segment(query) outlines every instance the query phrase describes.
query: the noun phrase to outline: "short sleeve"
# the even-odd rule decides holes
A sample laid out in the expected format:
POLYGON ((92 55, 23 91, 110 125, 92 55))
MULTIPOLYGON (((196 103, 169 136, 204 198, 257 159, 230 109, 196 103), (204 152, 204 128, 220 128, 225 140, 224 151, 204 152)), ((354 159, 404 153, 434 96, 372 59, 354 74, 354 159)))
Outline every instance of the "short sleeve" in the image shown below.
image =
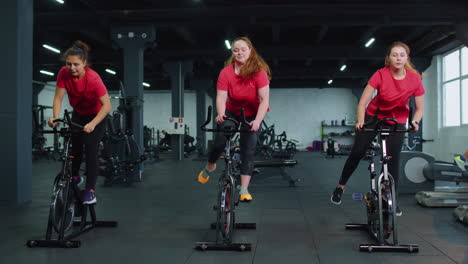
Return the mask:
POLYGON ((269 81, 268 76, 265 70, 262 70, 256 74, 255 77, 256 88, 259 89, 264 87, 268 85, 269 85, 270 82, 269 81))
POLYGON ((380 71, 376 71, 369 80, 368 83, 371 86, 375 89, 379 89, 382 83, 382 77, 380 71))
POLYGON ((219 75, 217 83, 217 90, 228 91, 228 80, 226 75, 227 75, 225 70, 222 70, 219 75))
POLYGON ((415 91, 413 94, 415 96, 421 96, 425 94, 425 90, 421 81, 419 80, 417 89, 415 91))
POLYGON ((107 94, 107 89, 104 84, 102 80, 98 74, 96 72, 96 74, 93 79, 93 86, 95 90, 97 97, 99 98, 107 94))
POLYGON ((57 76, 56 86, 60 88, 66 88, 65 85, 65 77, 66 71, 65 73, 66 69, 65 68, 61 68, 58 73, 57 76))

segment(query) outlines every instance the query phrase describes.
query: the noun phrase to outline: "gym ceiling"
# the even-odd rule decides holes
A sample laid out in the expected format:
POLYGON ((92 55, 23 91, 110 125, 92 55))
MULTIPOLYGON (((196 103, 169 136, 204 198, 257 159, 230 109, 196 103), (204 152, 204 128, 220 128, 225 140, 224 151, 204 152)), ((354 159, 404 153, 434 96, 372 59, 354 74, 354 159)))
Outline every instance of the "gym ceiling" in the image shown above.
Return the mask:
POLYGON ((468 1, 440 0, 397 0, 389 1, 367 0, 337 0, 333 1, 293 0, 120 0, 111 1, 65 0, 62 5, 54 0, 40 0, 34 2, 34 80, 42 82, 54 81, 56 77, 44 75, 38 72, 42 69, 56 73, 64 63, 60 59, 60 55, 43 48, 42 44, 48 44, 63 52, 76 40, 83 40, 92 47, 90 56, 92 67, 99 73, 110 90, 117 90, 123 77, 123 58, 121 50, 111 39, 110 31, 113 26, 148 24, 154 25, 156 32, 156 41, 147 45, 144 56, 144 81, 151 85, 144 90, 155 90, 170 89, 170 80, 162 65, 170 61, 193 61, 193 73, 186 78, 186 89, 191 89, 190 79, 211 79, 216 81, 219 71, 230 54, 224 42, 238 36, 249 36, 258 51, 270 65, 273 75, 271 88, 294 88, 307 87, 330 88, 334 87, 361 88, 376 69, 382 67, 387 46, 394 41, 400 40, 410 45, 413 62, 420 71, 426 69, 430 64, 432 56, 443 53, 462 44, 457 38, 455 26, 468 18, 468 1), (376 39, 368 48, 364 45, 372 38, 376 39), (106 73, 105 69, 115 70, 115 75, 106 73), (344 64, 346 69, 340 70, 344 64))

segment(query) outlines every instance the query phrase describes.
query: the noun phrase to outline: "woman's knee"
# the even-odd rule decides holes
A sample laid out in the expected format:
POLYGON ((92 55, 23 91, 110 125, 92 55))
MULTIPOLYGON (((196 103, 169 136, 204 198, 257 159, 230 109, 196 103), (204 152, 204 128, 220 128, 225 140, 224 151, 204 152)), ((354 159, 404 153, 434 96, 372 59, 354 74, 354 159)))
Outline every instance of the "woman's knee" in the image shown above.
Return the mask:
POLYGON ((243 161, 242 163, 240 171, 241 175, 249 175, 251 176, 253 172, 254 167, 254 163, 253 160, 250 160, 244 163, 243 161))

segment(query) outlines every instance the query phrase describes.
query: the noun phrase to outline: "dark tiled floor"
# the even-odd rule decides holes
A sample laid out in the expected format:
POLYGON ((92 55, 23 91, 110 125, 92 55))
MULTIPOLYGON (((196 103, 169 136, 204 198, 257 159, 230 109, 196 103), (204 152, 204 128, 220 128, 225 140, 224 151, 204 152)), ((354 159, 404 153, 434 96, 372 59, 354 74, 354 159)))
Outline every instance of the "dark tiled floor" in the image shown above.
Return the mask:
POLYGON ((166 263, 289 263, 468 263, 468 227, 457 222, 452 215, 453 209, 431 209, 419 207, 411 195, 400 195, 400 203, 404 214, 399 219, 400 243, 418 243, 421 251, 417 254, 397 253, 362 253, 358 251, 358 244, 371 242, 365 232, 345 231, 344 224, 351 222, 365 222, 365 210, 362 202, 351 200, 351 194, 355 192, 366 193, 367 182, 366 163, 360 166, 348 185, 342 205, 336 206, 329 203, 329 195, 337 181, 345 158, 326 160, 317 153, 299 153, 297 157, 300 163, 296 168, 287 170, 293 175, 302 179, 295 188, 290 188, 275 169, 265 169, 263 174, 257 175, 250 189, 255 199, 250 205, 241 204, 238 209, 237 220, 241 222, 257 222, 257 230, 243 230, 236 233, 236 241, 251 242, 253 247, 251 252, 201 252, 193 250, 194 242, 213 240, 214 233, 207 228, 214 219, 214 213, 211 209, 216 195, 216 180, 212 180, 205 185, 200 185, 195 182, 196 173, 203 163, 199 161, 186 160, 179 162, 171 161, 169 156, 160 162, 145 167, 144 182, 129 187, 117 186, 109 188, 99 187, 97 191, 98 197, 98 216, 102 219, 111 219, 119 221, 119 228, 94 230, 82 237, 82 246, 78 249, 30 249, 23 246, 27 239, 42 237, 45 229, 48 211, 48 199, 51 182, 60 165, 51 161, 42 161, 34 164, 33 183, 33 202, 19 208, 1 208, 3 213, 0 222, 2 238, 0 242, 0 263, 84 263, 166 263))

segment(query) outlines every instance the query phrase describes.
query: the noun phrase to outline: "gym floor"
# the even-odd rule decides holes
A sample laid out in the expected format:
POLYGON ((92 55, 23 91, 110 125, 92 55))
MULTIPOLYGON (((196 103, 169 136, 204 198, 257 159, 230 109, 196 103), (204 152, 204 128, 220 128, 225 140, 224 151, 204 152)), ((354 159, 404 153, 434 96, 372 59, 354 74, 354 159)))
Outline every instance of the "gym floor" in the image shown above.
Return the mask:
POLYGON ((42 239, 45 232, 51 183, 61 164, 57 162, 44 160, 33 163, 33 202, 18 208, 2 207, 0 252, 0 263, 114 263, 236 263, 397 263, 468 263, 468 227, 458 222, 453 216, 453 209, 418 207, 412 195, 400 195, 400 206, 404 215, 398 218, 400 243, 419 244, 419 253, 363 253, 358 250, 358 244, 372 242, 366 233, 361 231, 346 231, 344 227, 347 222, 361 223, 366 221, 363 202, 351 200, 354 192, 366 193, 368 188, 367 164, 362 162, 348 184, 342 204, 337 206, 330 203, 330 195, 339 177, 345 158, 326 159, 318 153, 297 153, 298 167, 287 170, 292 176, 302 179, 295 188, 288 187, 288 183, 280 176, 279 169, 264 169, 262 174, 256 175, 249 189, 255 199, 251 204, 240 204, 237 210, 237 222, 257 222, 257 229, 237 231, 235 241, 252 243, 252 252, 195 251, 194 242, 214 240, 214 232, 208 229, 216 214, 212 209, 216 195, 216 179, 212 179, 203 186, 195 181, 197 173, 204 163, 188 159, 180 162, 172 161, 169 156, 162 156, 163 160, 145 167, 144 180, 131 186, 98 187, 97 192, 98 203, 97 212, 99 220, 118 220, 118 228, 96 229, 81 236, 82 246, 77 249, 26 248, 25 243, 27 239, 42 239))

